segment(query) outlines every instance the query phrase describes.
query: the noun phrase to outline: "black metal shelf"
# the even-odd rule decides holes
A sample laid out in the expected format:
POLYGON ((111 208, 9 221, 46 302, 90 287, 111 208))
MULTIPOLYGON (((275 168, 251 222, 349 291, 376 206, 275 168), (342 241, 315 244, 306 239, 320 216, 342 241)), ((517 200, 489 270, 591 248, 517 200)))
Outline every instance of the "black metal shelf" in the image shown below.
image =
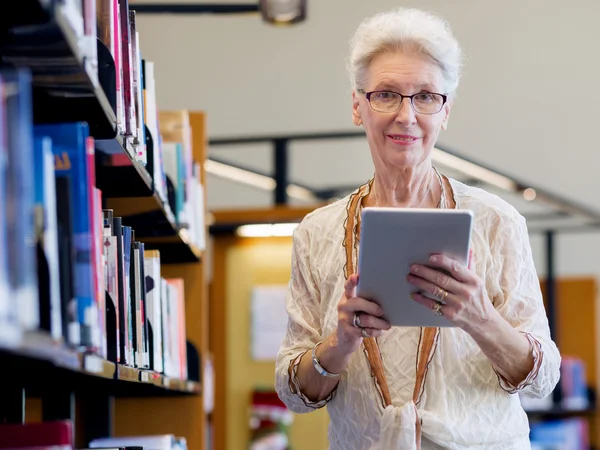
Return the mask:
POLYGON ((92 354, 85 354, 62 346, 52 341, 50 337, 41 333, 29 333, 23 338, 23 343, 16 346, 5 345, 0 341, 0 384, 21 387, 34 395, 41 396, 52 390, 90 391, 104 395, 118 397, 198 395, 201 391, 201 384, 196 381, 175 379, 153 371, 119 365, 92 354))
POLYGON ((546 410, 530 410, 526 412, 530 419, 548 420, 549 419, 559 419, 573 417, 590 416, 596 414, 598 411, 594 408, 580 409, 566 409, 558 407, 556 407, 546 410))

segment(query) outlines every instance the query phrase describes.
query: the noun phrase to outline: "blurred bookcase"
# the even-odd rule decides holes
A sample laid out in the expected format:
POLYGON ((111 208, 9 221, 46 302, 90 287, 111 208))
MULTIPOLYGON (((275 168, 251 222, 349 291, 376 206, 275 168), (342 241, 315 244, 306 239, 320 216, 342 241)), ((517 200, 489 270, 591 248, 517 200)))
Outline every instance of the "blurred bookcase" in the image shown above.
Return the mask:
MULTIPOLYGON (((207 235, 204 161, 206 157, 206 119, 204 111, 162 111, 157 107, 152 62, 141 57, 134 12, 126 0, 19 0, 12 10, 3 9, 0 25, 0 435, 19 449, 19 433, 37 435, 36 446, 87 449, 104 438, 158 435, 172 437, 172 448, 206 449, 211 444, 207 426, 212 393, 204 388, 204 380, 213 377, 208 345, 208 300, 205 253, 207 235), (41 422, 57 430, 66 424, 72 433, 67 442, 50 442, 32 426, 41 422), (127 230, 130 243, 115 236, 127 230), (120 241, 113 253, 106 249, 120 241)), ((121 448, 138 444, 117 444, 121 448)))

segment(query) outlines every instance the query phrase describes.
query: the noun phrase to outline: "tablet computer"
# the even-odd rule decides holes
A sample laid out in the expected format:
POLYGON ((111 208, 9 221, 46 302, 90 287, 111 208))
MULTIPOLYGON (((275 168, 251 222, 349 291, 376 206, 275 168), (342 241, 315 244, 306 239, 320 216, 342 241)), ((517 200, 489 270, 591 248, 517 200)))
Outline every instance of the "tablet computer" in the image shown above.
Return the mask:
POLYGON ((412 263, 428 264, 429 258, 432 253, 444 254, 457 260, 464 264, 468 264, 473 216, 471 210, 451 209, 388 208, 363 208, 358 255, 358 266, 359 282, 357 288, 357 296, 376 302, 383 308, 385 318, 394 326, 439 327, 453 327, 453 323, 444 317, 436 314, 430 309, 416 302, 409 296, 420 289, 406 281, 412 263))

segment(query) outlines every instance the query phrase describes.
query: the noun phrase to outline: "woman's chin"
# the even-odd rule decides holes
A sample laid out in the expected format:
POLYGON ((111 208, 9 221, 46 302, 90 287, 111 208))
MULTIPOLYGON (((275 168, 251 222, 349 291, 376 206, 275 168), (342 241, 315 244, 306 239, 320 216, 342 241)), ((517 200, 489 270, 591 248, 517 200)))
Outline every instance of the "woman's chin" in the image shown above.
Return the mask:
POLYGON ((394 148, 387 151, 387 163, 395 167, 400 168, 406 168, 413 167, 417 165, 423 161, 423 150, 420 148, 406 148, 402 149, 394 148))

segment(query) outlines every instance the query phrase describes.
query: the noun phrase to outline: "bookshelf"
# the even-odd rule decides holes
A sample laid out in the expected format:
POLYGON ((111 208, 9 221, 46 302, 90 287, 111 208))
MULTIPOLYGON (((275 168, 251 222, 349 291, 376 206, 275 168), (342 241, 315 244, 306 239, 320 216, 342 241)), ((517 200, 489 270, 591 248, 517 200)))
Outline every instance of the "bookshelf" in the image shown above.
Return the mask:
MULTIPOLYGON (((126 92, 117 88, 121 76, 114 50, 100 38, 99 4, 110 5, 131 20, 131 39, 135 34, 135 14, 126 0, 22 0, 0 17, 0 264, 0 294, 9 293, 0 300, 0 446, 16 425, 43 440, 43 433, 28 427, 40 422, 60 430, 67 422, 72 434, 61 448, 88 448, 98 439, 163 434, 172 449, 209 449, 207 398, 212 394, 202 386, 210 366, 205 251, 206 238, 205 203, 206 116, 202 111, 162 111, 155 106, 155 92, 149 90, 149 63, 130 47, 132 61, 140 63, 136 82, 132 86, 132 116, 138 119, 135 130, 121 104, 126 92), (19 207, 12 196, 18 177, 9 173, 16 160, 13 117, 32 133, 23 142, 32 144, 19 163, 40 166, 33 145, 46 145, 44 176, 58 184, 61 170, 74 170, 87 153, 86 206, 91 246, 86 254, 76 253, 74 231, 54 230, 61 259, 53 261, 47 255, 38 222, 27 224, 35 234, 36 253, 29 235, 17 233, 6 208, 17 208, 23 215, 54 212, 62 222, 59 210, 72 202, 60 195, 65 192, 74 197, 85 190, 74 181, 69 191, 56 190, 55 195, 45 194, 43 201, 26 198, 19 207), (19 269, 33 280, 36 317, 27 328, 18 319, 17 302, 10 299, 13 293, 23 295, 12 284, 18 263, 3 250, 13 239, 23 246, 35 270, 19 269), (112 269, 106 246, 121 239, 105 233, 117 223, 107 219, 109 209, 121 228, 131 230, 131 246, 118 244, 131 258, 131 271, 119 268, 116 250, 112 269), (85 144, 70 154, 53 151, 60 145, 68 146, 54 129, 66 124, 85 134, 85 144), (79 301, 79 290, 90 281, 92 315, 70 310, 62 292, 67 291, 79 301), (166 135, 169 113, 185 118, 189 140, 166 135), (60 305, 46 302, 44 292, 51 291, 53 270, 60 272, 60 305), (81 281, 81 258, 89 265, 92 280, 81 281), (59 309, 63 327, 58 333, 49 317, 59 309), (72 331, 74 314, 76 325, 92 326, 90 335, 72 331), (18 114, 10 109, 9 98, 20 100, 18 114), (110 287, 109 277, 121 280, 121 291, 110 287), (176 148, 177 169, 166 166, 176 148), (56 210, 51 210, 46 201, 52 196, 56 210), (63 251, 64 240, 75 247, 63 251), (6 138, 6 161, 3 147, 6 138)), ((25 177, 32 195, 37 182, 33 176, 25 177)), ((76 208, 68 215, 70 224, 81 211, 76 208)), ((51 446, 59 443, 38 441, 38 445, 51 446)), ((21 176, 34 171, 22 166, 21 176)), ((131 442, 116 447, 139 445, 131 442)))

